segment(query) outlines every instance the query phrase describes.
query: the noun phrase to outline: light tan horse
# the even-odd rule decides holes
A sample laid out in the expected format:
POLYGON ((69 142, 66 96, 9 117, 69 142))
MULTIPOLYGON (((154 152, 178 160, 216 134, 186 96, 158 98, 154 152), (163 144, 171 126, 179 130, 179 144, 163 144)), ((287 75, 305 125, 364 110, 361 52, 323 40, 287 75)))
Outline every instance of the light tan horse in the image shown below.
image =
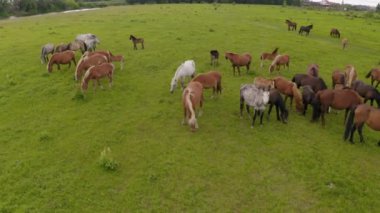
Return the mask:
POLYGON ((202 85, 204 89, 212 88, 213 90, 213 95, 218 94, 218 93, 221 94, 222 90, 221 83, 221 79, 222 77, 220 72, 216 71, 209 71, 211 72, 203 73, 199 74, 190 81, 196 81, 202 84, 202 85))
POLYGON ((351 88, 352 84, 353 81, 356 80, 357 76, 357 74, 354 66, 350 65, 347 65, 345 69, 345 86, 351 88))
POLYGON ((192 131, 195 131, 195 129, 199 128, 196 116, 196 111, 197 107, 202 108, 203 104, 203 88, 202 84, 196 81, 191 81, 183 91, 182 100, 184 112, 184 117, 183 124, 188 123, 191 128, 192 131))
POLYGON ((247 74, 249 70, 252 57, 251 56, 249 53, 245 53, 241 55, 229 52, 226 52, 225 54, 225 58, 230 60, 229 61, 231 62, 233 69, 233 73, 235 76, 235 68, 236 66, 239 74, 240 77, 240 66, 246 66, 247 70, 247 74))
POLYGON ((319 65, 317 64, 310 64, 307 69, 307 74, 315 77, 319 77, 319 65))
POLYGON ((259 89, 265 90, 268 91, 272 89, 273 87, 274 89, 274 81, 273 79, 269 79, 262 77, 255 77, 253 82, 255 86, 259 89))
POLYGON ((295 98, 296 104, 296 110, 300 112, 303 112, 303 108, 304 108, 302 99, 302 95, 297 86, 294 82, 290 81, 283 77, 278 76, 273 79, 274 81, 274 87, 281 93, 285 95, 285 101, 284 99, 285 104, 288 97, 290 98, 290 106, 292 106, 293 97, 295 98))
POLYGON ((73 51, 77 51, 80 50, 83 55, 87 50, 87 46, 85 42, 78 40, 76 40, 71 42, 68 45, 68 49, 73 51))
POLYGON ((277 55, 269 67, 269 71, 271 74, 272 70, 273 72, 276 66, 276 70, 279 71, 281 65, 283 65, 285 69, 286 66, 289 71, 289 65, 290 59, 289 55, 277 55))
POLYGON ((348 46, 349 42, 347 38, 342 39, 342 43, 341 41, 343 50, 348 46))
POLYGON ((85 58, 81 58, 76 67, 75 74, 75 80, 77 81, 82 75, 82 74, 92 66, 98 65, 100 64, 109 62, 105 56, 101 54, 94 54, 90 56, 86 56, 85 58))
POLYGON ((95 79, 97 82, 99 87, 103 88, 100 83, 100 79, 106 77, 110 78, 109 79, 109 86, 112 87, 112 83, 114 70, 114 65, 111 63, 104 63, 102 64, 90 67, 86 72, 83 78, 81 88, 82 86, 82 91, 85 92, 88 88, 88 84, 90 80, 94 80, 94 91, 96 88, 95 79))
POLYGON ((47 68, 49 73, 53 72, 52 71, 53 65, 56 64, 58 68, 59 71, 60 69, 60 64, 69 64, 69 69, 71 66, 71 61, 73 61, 76 66, 75 53, 74 51, 67 50, 67 51, 56 53, 53 54, 48 63, 47 68))

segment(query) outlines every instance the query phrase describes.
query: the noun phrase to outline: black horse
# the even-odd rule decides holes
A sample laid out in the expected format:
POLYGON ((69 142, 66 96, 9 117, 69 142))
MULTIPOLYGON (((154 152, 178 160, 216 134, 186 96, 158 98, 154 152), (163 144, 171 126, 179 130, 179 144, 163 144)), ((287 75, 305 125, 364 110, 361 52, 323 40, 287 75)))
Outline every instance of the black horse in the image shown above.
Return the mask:
POLYGON ((308 25, 310 26, 301 26, 299 32, 299 34, 303 35, 303 32, 307 33, 306 34, 306 36, 308 36, 310 32, 310 31, 313 27, 313 25, 308 25))
POLYGON ((276 109, 277 120, 280 121, 284 122, 282 123, 287 123, 288 115, 288 111, 285 106, 285 103, 281 95, 276 89, 272 89, 270 92, 270 96, 268 104, 269 104, 269 108, 267 118, 269 122, 269 119, 270 115, 273 105, 275 105, 276 109), (280 109, 280 114, 279 112, 280 109))
POLYGON ((308 104, 312 105, 313 100, 315 96, 315 94, 311 86, 309 85, 307 85, 302 87, 302 97, 304 108, 302 114, 302 115, 306 115, 306 111, 307 111, 308 104))
POLYGON ((378 106, 379 109, 380 107, 380 94, 373 86, 365 84, 364 82, 359 80, 355 80, 352 84, 352 89, 356 91, 360 96, 364 98, 364 103, 366 103, 369 99, 372 107, 373 105, 374 100, 375 100, 378 106))
POLYGON ((316 77, 306 74, 297 74, 292 78, 292 82, 296 83, 298 89, 299 88, 302 86, 309 85, 315 93, 321 90, 327 89, 327 86, 325 82, 322 78, 316 77))
POLYGON ((219 64, 218 63, 219 54, 218 50, 212 50, 210 51, 211 61, 211 65, 213 65, 214 67, 219 64))

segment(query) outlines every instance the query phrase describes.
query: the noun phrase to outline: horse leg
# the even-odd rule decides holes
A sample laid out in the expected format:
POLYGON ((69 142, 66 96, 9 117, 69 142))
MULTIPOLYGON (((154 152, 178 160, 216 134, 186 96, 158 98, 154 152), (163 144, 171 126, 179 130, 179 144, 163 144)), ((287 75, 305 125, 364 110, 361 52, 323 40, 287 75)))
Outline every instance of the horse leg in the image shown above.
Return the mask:
POLYGON ((260 125, 263 125, 263 119, 264 111, 259 110, 260 116, 260 125))
POLYGON ((99 78, 97 79, 98 87, 99 85, 102 90, 104 89, 102 85, 100 83, 100 79, 99 78))
POLYGON ((75 67, 77 64, 75 58, 75 57, 71 60, 73 60, 75 67))
POLYGON ((239 75, 240 77, 241 75, 240 70, 240 66, 237 66, 238 71, 239 75))
POLYGON ((347 116, 349 109, 348 107, 345 111, 344 121, 344 125, 346 122, 347 116))
POLYGON ((233 69, 233 76, 235 76, 235 67, 236 66, 232 65, 233 69))
POLYGON ((321 118, 322 122, 322 125, 324 128, 325 124, 325 120, 324 113, 325 115, 325 110, 322 110, 321 115, 322 120, 321 118))
POLYGON ((58 70, 60 70, 60 64, 57 63, 58 70))
POLYGON ((247 75, 248 73, 250 68, 250 64, 249 62, 246 66, 247 70, 247 75))
POLYGON ((242 118, 243 111, 244 105, 244 100, 242 96, 240 99, 240 117, 242 118))
POLYGON ((270 104, 269 107, 267 117, 268 122, 269 121, 270 115, 273 105, 274 104, 270 104))
POLYGON ((290 107, 292 107, 293 100, 293 96, 291 96, 290 99, 290 107))
POLYGON ((108 75, 109 81, 109 86, 111 89, 113 81, 112 75, 108 75))
POLYGON ((278 106, 276 104, 276 110, 277 120, 280 121, 280 117, 279 110, 278 106))
POLYGON ((356 130, 356 124, 353 124, 352 128, 351 129, 350 137, 349 141, 352 143, 354 143, 353 139, 354 133, 356 130))
POLYGON ((248 104, 247 103, 246 108, 249 118, 250 116, 251 118, 250 113, 250 109, 248 108, 250 108, 248 104))
POLYGON ((308 105, 308 104, 304 102, 303 105, 304 103, 304 109, 302 115, 304 115, 305 117, 307 109, 308 105))
POLYGON ((375 87, 376 88, 379 86, 380 82, 380 81, 378 81, 375 87))
POLYGON ((256 112, 254 112, 254 116, 252 120, 252 123, 251 128, 255 127, 254 126, 254 125, 256 118, 257 114, 257 110, 253 110, 256 112))
POLYGON ((363 143, 364 143, 364 140, 362 132, 364 124, 364 123, 360 124, 358 126, 358 131, 360 138, 360 142, 363 143))
POLYGON ((288 96, 285 96, 284 103, 286 107, 286 101, 287 103, 288 96))

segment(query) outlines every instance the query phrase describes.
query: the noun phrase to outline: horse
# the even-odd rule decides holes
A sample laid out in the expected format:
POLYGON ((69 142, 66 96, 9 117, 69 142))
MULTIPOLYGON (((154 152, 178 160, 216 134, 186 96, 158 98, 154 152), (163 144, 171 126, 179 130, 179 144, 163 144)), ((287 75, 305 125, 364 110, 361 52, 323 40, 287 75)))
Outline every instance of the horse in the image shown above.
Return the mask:
MULTIPOLYGON (((343 135, 345 142, 350 136, 349 141, 354 144, 353 140, 353 136, 357 128, 360 138, 360 142, 363 143, 364 141, 362 131, 364 124, 366 124, 372 129, 376 131, 380 131, 380 109, 377 109, 371 106, 369 106, 365 104, 360 104, 362 105, 355 106, 351 108, 346 124, 344 135, 344 137, 343 135)), ((378 145, 380 145, 380 141, 379 140, 378 145)))
POLYGON ((302 86, 308 85, 311 86, 314 92, 317 92, 321 90, 327 89, 327 86, 322 78, 316 77, 306 74, 297 74, 292 78, 292 82, 296 83, 298 89, 299 88, 302 86))
POLYGON ((201 109, 203 106, 203 88, 202 84, 196 81, 191 81, 184 90, 182 96, 182 101, 184 113, 184 118, 182 124, 188 123, 191 128, 192 132, 199 128, 196 116, 196 112, 197 108, 201 109))
POLYGON ((286 104, 287 99, 290 98, 290 106, 292 106, 293 98, 294 96, 296 103, 296 110, 300 112, 302 112, 303 108, 302 100, 302 96, 295 83, 288 80, 283 77, 275 77, 274 80, 274 87, 281 93, 285 95, 285 99, 284 101, 286 104))
POLYGON ((371 78, 371 85, 374 86, 374 82, 377 81, 377 83, 375 87, 376 89, 379 86, 380 82, 380 69, 378 68, 374 68, 373 70, 372 68, 366 76, 366 78, 372 77, 371 78))
POLYGON ((258 88, 261 89, 265 90, 269 90, 273 88, 274 88, 274 83, 273 79, 267 79, 263 77, 255 77, 253 84, 258 88))
POLYGON ((279 48, 276 48, 270 53, 265 52, 261 54, 260 58, 261 62, 260 67, 263 67, 263 64, 264 60, 272 60, 279 54, 277 53, 279 48))
POLYGON ((332 28, 330 32, 330 35, 331 37, 340 38, 340 33, 338 29, 334 28, 332 28))
POLYGON ((227 52, 226 51, 225 56, 226 61, 227 59, 231 62, 233 69, 233 74, 235 77, 235 68, 236 66, 239 73, 239 77, 240 75, 240 66, 246 66, 247 70, 247 74, 248 73, 250 66, 252 57, 251 56, 249 53, 245 53, 241 55, 229 52, 227 52))
POLYGON ((293 30, 291 31, 296 30, 297 30, 297 23, 295 22, 293 22, 287 19, 285 22, 288 26, 288 31, 293 30))
POLYGON ((134 47, 135 50, 137 50, 137 44, 140 43, 141 43, 142 49, 144 49, 144 39, 142 38, 136 38, 135 36, 131 35, 130 36, 129 40, 132 40, 134 47))
POLYGON ((213 90, 213 96, 216 92, 216 94, 221 94, 222 90, 221 83, 221 79, 222 77, 220 72, 216 71, 210 71, 210 72, 199 74, 191 80, 191 82, 195 81, 201 83, 204 89, 212 88, 213 90))
POLYGON ((290 59, 289 55, 277 55, 274 59, 269 67, 269 72, 271 73, 275 68, 276 65, 276 70, 279 71, 281 65, 283 65, 285 69, 286 66, 289 71, 289 65, 290 59))
POLYGON ((315 96, 315 92, 314 91, 310 85, 304 85, 306 86, 302 86, 302 99, 304 108, 303 109, 302 115, 306 115, 307 108, 309 104, 311 105, 313 100, 315 96))
POLYGON ((124 56, 122 55, 114 55, 110 52, 109 51, 110 55, 110 61, 112 62, 116 62, 114 61, 120 62, 120 70, 123 70, 124 65, 125 61, 124 56))
POLYGON ((349 42, 347 38, 342 39, 342 43, 341 41, 343 50, 346 48, 349 42))
POLYGON ((41 58, 41 64, 44 64, 49 61, 48 56, 49 54, 53 54, 54 52, 55 47, 54 44, 50 43, 49 43, 42 46, 40 60, 41 58))
POLYGON ((98 44, 100 44, 100 41, 96 35, 89 33, 85 34, 80 34, 74 39, 80 41, 81 41, 85 43, 87 47, 87 51, 95 51, 97 43, 98 44))
POLYGON ((356 80, 357 76, 356 70, 355 70, 354 66, 350 65, 347 65, 345 71, 345 86, 350 88, 352 84, 353 81, 356 80))
POLYGON ((88 57, 90 57, 94 55, 102 55, 106 57, 107 58, 107 62, 111 62, 111 55, 112 55, 110 51, 106 50, 108 51, 102 50, 98 50, 96 51, 87 51, 83 54, 81 58, 86 59, 88 57))
POLYGON ((78 40, 77 40, 70 42, 68 45, 68 49, 74 51, 80 50, 83 55, 87 50, 88 49, 86 43, 82 41, 78 40))
POLYGON ((345 81, 345 76, 344 72, 343 72, 338 69, 336 69, 332 74, 332 88, 334 89, 337 84, 344 85, 346 80, 345 81))
POLYGON ((76 67, 75 73, 75 77, 74 75, 76 81, 79 79, 83 72, 84 72, 90 68, 90 67, 104 63, 105 63, 109 62, 107 58, 104 55, 100 54, 95 54, 90 56, 89 56, 80 59, 76 67))
POLYGON ((267 120, 269 121, 270 114, 273 106, 277 107, 276 108, 276 110, 277 120, 283 122, 285 125, 287 122, 289 112, 286 108, 285 103, 280 93, 280 92, 275 89, 271 89, 270 91, 269 102, 269 107, 268 111, 267 120))
POLYGON ((309 25, 307 26, 301 26, 299 32, 300 36, 301 34, 302 36, 304 31, 307 37, 308 36, 310 32, 310 31, 313 27, 313 25, 309 25))
POLYGON ((265 107, 269 100, 270 92, 265 90, 258 89, 255 85, 251 84, 245 84, 241 86, 240 91, 240 112, 241 118, 243 113, 244 103, 246 103, 246 109, 249 116, 250 118, 250 113, 249 106, 254 107, 254 116, 253 116, 251 128, 253 128, 256 118, 256 116, 260 116, 260 125, 262 125, 262 121, 264 113, 265 107))
POLYGON ((362 104, 362 100, 359 94, 355 91, 351 89, 333 90, 335 89, 328 89, 322 90, 317 92, 312 103, 313 108, 313 112, 312 121, 317 121, 322 116, 322 126, 325 126, 325 121, 324 114, 328 111, 330 107, 337 110, 341 110, 345 109, 345 114, 344 121, 346 121, 347 114, 349 109, 355 105, 362 104))
POLYGON ((370 105, 373 106, 373 101, 375 100, 378 106, 379 109, 380 107, 380 94, 373 86, 365 84, 365 83, 359 80, 355 80, 352 85, 352 89, 356 91, 360 96, 364 98, 364 103, 365 103, 369 100, 371 101, 370 105))
POLYGON ((310 76, 318 77, 319 75, 319 65, 317 64, 310 64, 307 69, 307 74, 312 75, 310 76))
POLYGON ((109 87, 112 87, 112 83, 114 70, 115 66, 111 63, 104 63, 95 66, 91 66, 86 72, 83 78, 81 88, 82 86, 82 92, 85 92, 88 88, 88 84, 90 80, 94 80, 94 91, 96 88, 95 79, 97 82, 99 87, 100 85, 102 89, 103 88, 100 83, 100 79, 106 77, 110 78, 109 79, 109 87))
POLYGON ((64 44, 62 43, 60 44, 56 46, 55 45, 55 49, 54 52, 56 53, 63 52, 67 50, 71 50, 69 48, 69 44, 64 44))
POLYGON ((210 52, 211 62, 210 64, 215 67, 216 66, 218 65, 219 54, 218 50, 211 50, 210 52))
POLYGON ((67 50, 67 51, 56 53, 53 54, 48 63, 48 64, 47 68, 49 73, 51 73, 54 64, 57 64, 58 70, 60 70, 60 64, 69 64, 69 69, 71 66, 71 61, 73 61, 76 66, 75 53, 74 51, 67 50))
POLYGON ((184 82, 185 78, 191 76, 189 77, 194 78, 195 74, 195 62, 192 60, 187 60, 179 66, 176 71, 173 78, 172 78, 170 86, 170 93, 173 93, 176 87, 179 80, 181 81, 181 85, 183 89, 184 87, 184 82))

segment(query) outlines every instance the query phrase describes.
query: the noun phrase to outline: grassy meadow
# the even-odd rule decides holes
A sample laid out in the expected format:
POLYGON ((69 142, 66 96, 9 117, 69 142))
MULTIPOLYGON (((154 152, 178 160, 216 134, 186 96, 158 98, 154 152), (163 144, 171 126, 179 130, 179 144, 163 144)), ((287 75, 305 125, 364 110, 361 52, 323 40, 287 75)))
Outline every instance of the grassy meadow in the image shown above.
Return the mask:
POLYGON ((311 109, 304 118, 291 109, 288 125, 277 122, 273 112, 269 123, 265 118, 263 126, 256 125, 252 130, 246 112, 243 118, 239 118, 239 88, 242 83, 251 83, 255 76, 271 76, 280 75, 290 78, 297 73, 304 73, 309 63, 320 64, 320 73, 330 88, 332 70, 352 63, 357 68, 359 79, 369 82, 364 75, 379 63, 379 34, 380 20, 350 17, 341 12, 313 11, 291 7, 243 5, 221 5, 216 10, 212 4, 190 4, 110 7, 81 13, 53 14, 0 21, 0 131, 0 212, 262 212, 374 212, 380 209, 380 149, 377 145, 379 133, 364 127, 365 143, 360 145, 357 134, 354 145, 342 141, 344 113, 328 114, 324 129, 320 124, 310 122, 311 109), (110 50, 115 54, 123 54, 126 59, 125 69, 121 72, 117 62, 113 88, 108 88, 106 80, 102 81, 105 88, 94 91, 91 84, 84 98, 80 95, 79 85, 73 81, 74 68, 63 65, 60 72, 55 67, 50 75, 39 59, 41 46, 46 43, 70 42, 77 34, 90 32, 97 35, 102 43, 97 48, 110 50), (186 59, 195 59, 197 73, 211 71, 209 53, 210 49, 238 52, 250 52, 253 57, 252 69, 247 75, 244 68, 241 76, 233 76, 230 63, 221 57, 217 68, 222 74, 223 94, 212 100, 210 90, 205 91, 204 113, 198 120, 200 128, 193 134, 187 126, 182 126, 181 89, 169 94, 170 81, 177 67, 186 59), (259 53, 271 51, 278 46, 280 52, 291 56, 290 70, 269 75, 267 61, 263 70, 259 69, 259 53), (120 164, 115 171, 107 171, 99 164, 100 152, 110 146, 114 160, 120 164), (315 24, 309 38, 288 31, 284 19, 294 20, 300 25, 315 24), (334 26, 351 41, 348 49, 343 52, 339 39, 330 38, 329 31, 334 26), (128 39, 130 34, 145 38, 145 50, 135 50, 128 39))

